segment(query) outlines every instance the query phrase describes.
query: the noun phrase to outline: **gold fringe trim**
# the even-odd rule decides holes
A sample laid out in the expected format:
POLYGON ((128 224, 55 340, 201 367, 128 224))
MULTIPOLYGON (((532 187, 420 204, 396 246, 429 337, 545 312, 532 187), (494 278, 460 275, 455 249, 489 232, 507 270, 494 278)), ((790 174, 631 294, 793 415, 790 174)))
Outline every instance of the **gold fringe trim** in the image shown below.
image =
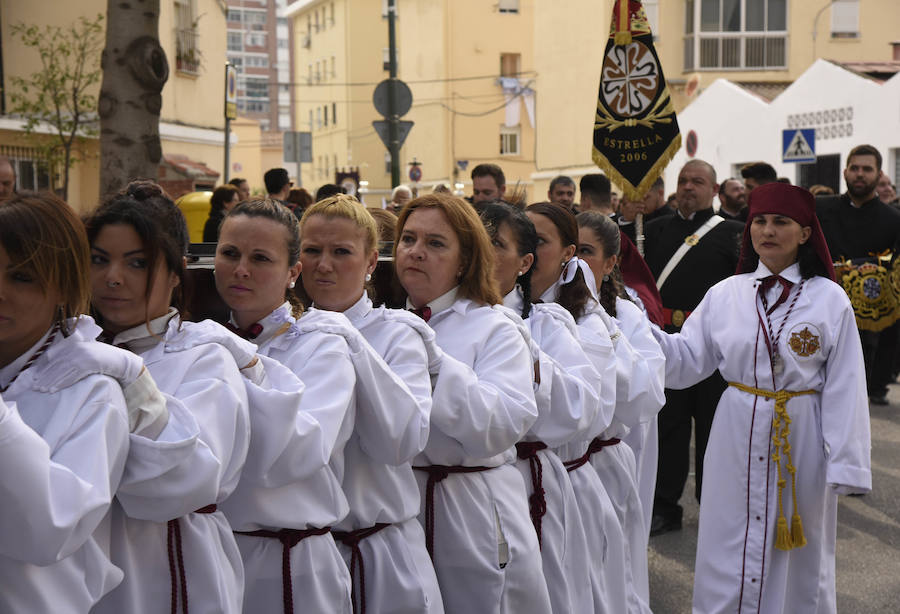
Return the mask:
POLYGON ((601 170, 605 171, 610 180, 622 187, 624 197, 631 201, 641 200, 681 147, 681 137, 679 133, 660 156, 636 187, 621 174, 605 155, 594 146, 592 146, 592 158, 594 162, 601 170))
POLYGON ((747 393, 775 400, 772 441, 773 445, 772 460, 776 465, 777 475, 777 502, 779 513, 777 521, 775 548, 785 551, 805 546, 807 542, 803 530, 798 508, 796 482, 796 469, 793 464, 789 440, 791 419, 786 410, 787 401, 798 396, 814 394, 816 390, 794 391, 779 390, 775 392, 749 386, 736 382, 729 382, 729 385, 747 393), (791 477, 793 513, 790 531, 783 509, 783 491, 786 485, 781 462, 783 452, 786 461, 784 469, 791 477))

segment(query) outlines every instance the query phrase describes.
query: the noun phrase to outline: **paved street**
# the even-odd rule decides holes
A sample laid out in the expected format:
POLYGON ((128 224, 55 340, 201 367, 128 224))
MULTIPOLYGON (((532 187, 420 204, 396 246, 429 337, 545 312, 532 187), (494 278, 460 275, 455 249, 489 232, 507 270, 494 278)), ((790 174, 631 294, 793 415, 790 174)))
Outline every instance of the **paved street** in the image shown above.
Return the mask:
MULTIPOLYGON (((871 411, 872 433, 873 493, 863 497, 841 497, 838 518, 836 565, 837 569, 837 605, 839 614, 860 614, 893 613, 900 611, 900 385, 891 385, 889 395, 890 405, 885 407, 872 406, 871 411)), ((676 614, 689 613, 690 609, 699 507, 693 499, 693 474, 681 502, 685 507, 683 530, 651 538, 649 560, 651 607, 655 614, 676 614)))

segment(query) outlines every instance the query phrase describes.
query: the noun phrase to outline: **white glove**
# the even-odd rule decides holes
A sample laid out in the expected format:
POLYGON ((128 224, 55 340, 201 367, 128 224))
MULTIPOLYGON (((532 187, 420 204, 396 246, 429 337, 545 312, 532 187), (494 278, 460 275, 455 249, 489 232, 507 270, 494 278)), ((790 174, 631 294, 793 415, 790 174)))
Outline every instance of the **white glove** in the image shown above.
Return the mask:
POLYGON ((409 312, 400 310, 392 311, 392 317, 407 324, 417 332, 422 339, 425 346, 428 362, 428 371, 432 376, 438 373, 444 357, 444 352, 436 342, 436 335, 433 329, 421 318, 409 312))
MULTIPOLYGON (((239 369, 249 366, 255 358, 257 349, 255 345, 233 333, 223 326, 211 320, 204 320, 190 323, 191 335, 183 337, 185 342, 190 347, 206 343, 214 343, 222 346, 231 353, 239 369)), ((168 344, 176 351, 184 348, 179 345, 176 340, 168 344)))
POLYGON ((130 433, 151 439, 156 439, 168 423, 169 414, 164 394, 159 390, 149 371, 144 367, 139 375, 132 383, 122 388, 127 407, 130 433))
POLYGON ((139 377, 144 366, 143 359, 138 355, 127 350, 98 342, 81 344, 85 351, 80 353, 78 360, 78 372, 83 373, 96 373, 108 376, 117 380, 123 389, 132 383, 139 377))

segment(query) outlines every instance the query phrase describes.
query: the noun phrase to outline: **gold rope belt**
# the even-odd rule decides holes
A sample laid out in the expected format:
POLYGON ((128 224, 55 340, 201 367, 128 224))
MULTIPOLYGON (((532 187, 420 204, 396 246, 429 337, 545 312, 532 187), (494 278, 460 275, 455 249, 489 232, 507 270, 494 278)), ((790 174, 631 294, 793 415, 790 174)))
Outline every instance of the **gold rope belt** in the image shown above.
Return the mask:
POLYGON ((789 440, 791 419, 786 410, 787 401, 795 397, 817 393, 815 390, 793 391, 782 390, 774 391, 752 387, 736 382, 729 382, 729 385, 747 393, 774 400, 775 406, 772 425, 773 429, 772 441, 774 449, 771 457, 777 468, 778 503, 779 513, 775 547, 784 551, 802 547, 807 543, 803 531, 802 524, 798 509, 796 489, 796 469, 793 465, 789 440), (781 457, 782 451, 786 458, 785 470, 791 475, 793 514, 789 531, 783 509, 782 493, 786 483, 782 472, 781 457))

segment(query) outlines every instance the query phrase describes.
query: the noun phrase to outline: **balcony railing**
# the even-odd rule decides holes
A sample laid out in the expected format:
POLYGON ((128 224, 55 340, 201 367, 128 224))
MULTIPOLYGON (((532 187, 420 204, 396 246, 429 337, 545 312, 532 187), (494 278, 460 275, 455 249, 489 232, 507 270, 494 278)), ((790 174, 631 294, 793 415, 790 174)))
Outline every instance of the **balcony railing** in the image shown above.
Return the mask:
POLYGON ((176 30, 176 70, 194 74, 198 74, 200 70, 202 56, 198 46, 198 35, 196 30, 192 28, 176 30))
POLYGON ((742 70, 787 69, 787 33, 749 32, 717 32, 693 34, 684 38, 684 67, 686 71, 695 70, 742 70))

